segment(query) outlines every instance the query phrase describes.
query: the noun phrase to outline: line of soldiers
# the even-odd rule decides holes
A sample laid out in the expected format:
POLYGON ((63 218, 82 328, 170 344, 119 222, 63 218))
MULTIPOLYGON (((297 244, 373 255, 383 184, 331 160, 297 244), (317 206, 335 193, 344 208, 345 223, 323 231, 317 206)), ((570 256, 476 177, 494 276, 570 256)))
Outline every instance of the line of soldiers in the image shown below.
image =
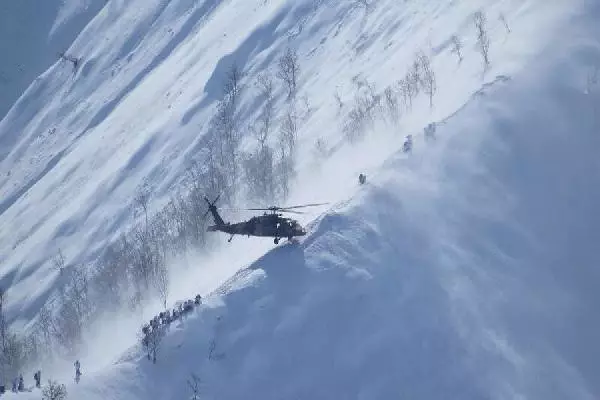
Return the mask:
MULTIPOLYGON (((437 126, 436 123, 429 123, 424 129, 424 137, 426 141, 435 140, 436 136, 436 130, 437 126)), ((409 135, 407 135, 403 144, 403 152, 408 153, 412 151, 413 145, 413 137, 410 133, 409 135)))
POLYGON ((202 304, 202 298, 200 294, 197 294, 193 300, 187 300, 178 304, 174 309, 161 312, 149 321, 150 322, 142 327, 142 333, 143 335, 142 344, 147 347, 150 333, 164 327, 190 313, 194 308, 194 306, 202 304))
MULTIPOLYGON (((435 140, 436 136, 436 130, 437 126, 436 123, 429 123, 424 129, 424 137, 426 141, 430 141, 435 140)), ((412 152, 413 146, 413 134, 408 134, 405 138, 402 149, 404 153, 408 153, 412 152)), ((366 183, 366 176, 364 173, 360 173, 358 179, 360 184, 362 185, 366 183)))
MULTIPOLYGON (((15 393, 22 392, 26 390, 25 388, 24 379, 22 374, 20 374, 19 377, 15 377, 12 381, 11 391, 15 393)), ((35 385, 37 389, 41 387, 41 371, 37 370, 34 374, 35 385)), ((6 389, 4 385, 0 385, 0 394, 5 393, 6 389)))

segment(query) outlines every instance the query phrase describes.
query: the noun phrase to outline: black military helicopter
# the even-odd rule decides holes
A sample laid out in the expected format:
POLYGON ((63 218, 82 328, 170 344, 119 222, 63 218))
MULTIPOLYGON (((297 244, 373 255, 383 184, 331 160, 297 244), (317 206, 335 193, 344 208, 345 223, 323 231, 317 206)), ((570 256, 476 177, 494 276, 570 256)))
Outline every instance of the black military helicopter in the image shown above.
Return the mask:
POLYGON ((229 243, 233 239, 234 235, 242 235, 262 237, 274 237, 274 244, 278 244, 281 238, 286 238, 291 241, 294 237, 306 235, 306 230, 294 219, 282 217, 282 213, 294 213, 301 214, 303 213, 294 209, 324 205, 328 203, 318 203, 299 205, 287 207, 280 207, 274 206, 266 208, 248 208, 243 210, 262 211, 269 211, 260 216, 255 216, 246 221, 235 223, 225 222, 219 214, 215 205, 220 196, 216 196, 218 197, 211 203, 208 198, 204 197, 208 205, 207 215, 209 211, 213 215, 214 225, 207 226, 207 231, 218 231, 230 234, 229 243))

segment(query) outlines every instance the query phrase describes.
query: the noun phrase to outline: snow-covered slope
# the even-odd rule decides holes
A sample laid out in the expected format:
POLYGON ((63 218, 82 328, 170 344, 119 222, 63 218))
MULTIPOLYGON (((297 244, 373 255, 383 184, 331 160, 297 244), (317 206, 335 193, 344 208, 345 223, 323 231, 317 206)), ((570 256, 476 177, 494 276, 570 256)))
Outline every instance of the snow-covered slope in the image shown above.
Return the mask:
POLYGON ((0 119, 4 117, 13 104, 34 79, 57 60, 59 52, 67 51, 69 46, 85 26, 96 14, 104 4, 104 0, 74 0, 52 1, 22 0, 18 1, 5 1, 0 4, 0 52, 2 59, 0 66, 0 119))
POLYGON ((200 311, 172 327, 155 366, 136 350, 127 353, 115 365, 88 378, 71 392, 78 398, 184 398, 191 394, 186 382, 192 372, 201 378, 204 398, 307 398, 516 399, 595 399, 600 392, 597 377, 600 325, 594 315, 600 258, 596 252, 598 187, 597 124, 591 108, 600 96, 586 94, 587 63, 598 55, 598 44, 588 39, 593 18, 580 19, 575 27, 562 26, 564 38, 556 38, 526 70, 484 88, 440 127, 438 141, 428 146, 419 146, 411 156, 399 153, 389 158, 377 175, 345 204, 338 204, 314 225, 312 234, 299 245, 288 244, 268 252, 210 296, 200 311))
MULTIPOLYGON (((520 67, 563 11, 561 4, 539 6, 536 2, 523 1, 462 4, 447 2, 425 5, 415 2, 378 1, 365 10, 359 3, 270 1, 190 2, 181 0, 169 2, 108 2, 70 47, 70 54, 84 58, 75 77, 69 64, 60 61, 35 80, 0 124, 1 154, 0 250, 3 280, 11 283, 8 305, 12 317, 28 318, 53 286, 57 272, 51 269, 50 260, 61 248, 69 263, 87 262, 129 219, 134 189, 146 178, 151 182, 154 204, 160 204, 173 193, 175 184, 201 145, 214 102, 220 96, 222 79, 234 61, 245 71, 249 88, 258 73, 273 67, 287 44, 298 48, 302 63, 301 92, 314 112, 302 128, 301 138, 305 155, 298 158, 311 163, 313 143, 322 137, 330 149, 340 148, 342 117, 336 118, 335 92, 347 103, 353 102, 353 77, 366 78, 380 90, 399 79, 411 65, 415 52, 423 50, 435 57, 439 94, 434 112, 416 106, 396 130, 410 132, 457 109, 481 84, 481 64, 475 52, 472 13, 483 5, 490 16, 489 29, 494 35, 494 68, 506 74, 520 67), (466 61, 458 67, 451 53, 449 37, 455 33, 464 39, 466 61), (511 22, 514 35, 507 35, 497 16, 503 13, 511 22)), ((340 198, 316 182, 304 198, 324 198, 334 201, 340 198)), ((348 169, 345 157, 320 182, 329 185, 331 181, 354 183, 339 176, 340 168, 348 169)), ((370 160, 383 160, 385 152, 370 160)), ((493 69, 487 79, 493 79, 493 69)))
MULTIPOLYGON (((28 319, 54 282, 48 260, 61 246, 72 260, 84 260, 122 227, 133 190, 144 177, 151 177, 157 204, 169 191, 206 128, 207 106, 218 97, 218 81, 233 59, 251 76, 269 66, 288 43, 299 49, 303 73, 301 92, 313 110, 301 131, 302 170, 290 202, 327 199, 337 203, 313 225, 313 232, 300 245, 284 245, 257 259, 271 244, 251 239, 232 244, 196 271, 180 272, 173 298, 207 291, 243 265, 250 264, 209 296, 203 310, 172 329, 160 351, 158 366, 151 365, 135 346, 113 363, 114 357, 133 343, 136 333, 126 329, 122 341, 106 334, 95 339, 96 350, 83 359, 85 378, 79 386, 68 386, 74 398, 181 398, 188 395, 185 381, 192 372, 202 377, 205 396, 217 398, 557 398, 597 398, 600 389, 596 383, 599 323, 593 316, 598 259, 595 250, 598 194, 597 121, 594 117, 598 96, 587 77, 600 60, 595 6, 572 2, 510 1, 416 3, 379 0, 365 11, 355 3, 246 1, 188 3, 109 2, 73 46, 86 58, 74 81, 65 67, 56 65, 35 82, 0 124, 0 138, 9 146, 0 161, 12 174, 2 178, 2 275, 11 283, 12 316, 28 319), (352 77, 361 74, 381 90, 401 77, 421 48, 432 57, 439 87, 433 109, 421 98, 394 128, 381 122, 357 145, 346 144, 334 96, 338 91, 347 110, 353 99, 352 77), (484 75, 473 45, 472 13, 481 6, 489 16, 505 15, 511 33, 494 17, 490 21, 492 66, 484 75), (430 121, 440 121, 437 141, 426 144, 418 134, 412 155, 399 153, 404 133, 418 133, 430 121), (334 151, 316 171, 311 151, 319 137, 334 151), (449 47, 452 34, 465 38, 464 61, 458 65, 449 47), (356 189, 356 174, 366 170, 370 184, 356 189), (206 357, 212 345, 220 356, 214 361, 206 357), (57 128, 53 135, 41 134, 49 125, 57 128)), ((69 379, 70 369, 48 372, 62 380, 69 379)))

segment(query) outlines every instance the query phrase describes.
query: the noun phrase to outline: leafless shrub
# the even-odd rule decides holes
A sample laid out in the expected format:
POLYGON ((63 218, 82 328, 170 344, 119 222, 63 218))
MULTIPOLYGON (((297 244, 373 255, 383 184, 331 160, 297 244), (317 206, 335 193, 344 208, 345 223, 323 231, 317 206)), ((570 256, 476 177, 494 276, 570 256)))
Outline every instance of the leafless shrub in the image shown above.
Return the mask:
POLYGON ((344 106, 344 104, 338 92, 336 91, 334 94, 334 98, 336 101, 337 106, 338 104, 338 114, 340 111, 344 106))
POLYGON ((189 379, 188 377, 187 383, 191 393, 190 400, 200 400, 201 384, 201 380, 196 374, 192 373, 191 373, 189 379))
POLYGON ((509 26, 506 18, 504 14, 505 13, 500 13, 499 18, 499 19, 503 24, 505 28, 507 33, 510 34, 511 32, 511 30, 509 26))
POLYGON ((225 354, 222 352, 218 352, 217 349, 217 344, 216 337, 212 339, 209 345, 209 350, 208 359, 211 360, 221 360, 225 358, 225 354))
POLYGON ((67 390, 65 384, 59 384, 55 381, 49 380, 47 385, 44 388, 42 392, 42 400, 63 400, 67 398, 67 390))
POLYGON ((456 54, 458 58, 458 62, 461 63, 463 59, 462 52, 463 45, 461 40, 458 36, 454 35, 451 37, 452 47, 451 52, 456 54))
POLYGON ((52 260, 54 268, 61 274, 64 272, 66 265, 66 260, 63 254, 61 249, 59 249, 58 253, 52 260))

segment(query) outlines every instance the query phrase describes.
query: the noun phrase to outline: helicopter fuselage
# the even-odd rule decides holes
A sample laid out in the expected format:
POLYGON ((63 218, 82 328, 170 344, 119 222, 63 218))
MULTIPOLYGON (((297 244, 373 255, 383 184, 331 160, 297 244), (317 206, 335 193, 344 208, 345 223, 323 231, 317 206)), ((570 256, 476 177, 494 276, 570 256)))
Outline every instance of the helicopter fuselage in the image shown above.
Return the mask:
POLYGON ((306 235, 306 231, 302 228, 298 222, 289 218, 284 218, 277 214, 266 214, 262 216, 257 216, 243 222, 235 223, 227 223, 212 225, 207 228, 208 231, 219 231, 233 235, 242 235, 263 237, 284 238, 289 238, 306 235))
POLYGON ((205 197, 208 207, 208 211, 213 215, 214 225, 207 226, 207 231, 218 231, 230 234, 229 242, 231 241, 234 235, 239 235, 265 237, 273 237, 276 245, 282 237, 290 240, 294 237, 306 235, 306 231, 296 220, 282 216, 281 211, 286 212, 298 212, 292 209, 321 205, 322 204, 310 204, 283 208, 281 207, 273 207, 258 209, 248 209, 251 210, 269 210, 262 215, 253 217, 246 221, 235 223, 225 222, 219 214, 215 204, 218 198, 215 201, 211 202, 205 197))

